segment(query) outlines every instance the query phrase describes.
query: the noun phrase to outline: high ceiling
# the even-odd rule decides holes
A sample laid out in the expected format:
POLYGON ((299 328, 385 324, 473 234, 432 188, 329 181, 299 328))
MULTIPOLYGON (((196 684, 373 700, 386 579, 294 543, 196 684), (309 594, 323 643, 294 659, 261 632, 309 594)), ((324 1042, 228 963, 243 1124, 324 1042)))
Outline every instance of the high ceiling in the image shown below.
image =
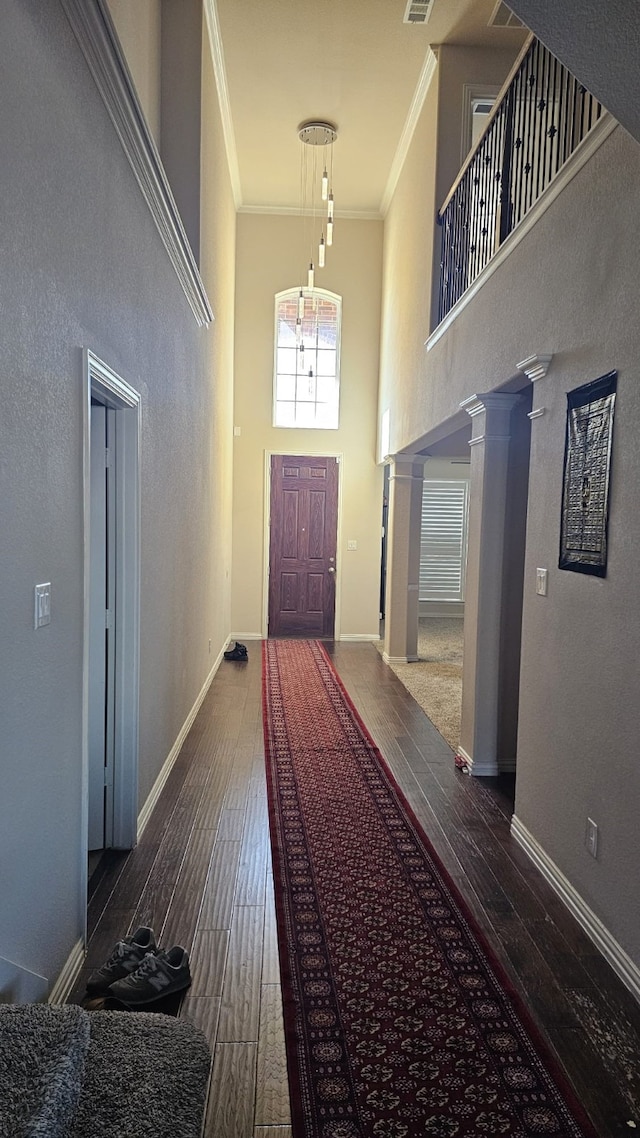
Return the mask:
POLYGON ((433 60, 430 45, 449 43, 513 49, 515 55, 524 35, 521 29, 488 26, 497 0, 434 0, 427 24, 404 24, 406 0, 248 0, 209 0, 209 23, 218 60, 222 60, 226 87, 222 85, 228 151, 238 208, 251 210, 296 211, 301 205, 300 173, 302 145, 298 138, 298 125, 309 119, 329 120, 339 130, 334 149, 334 183, 337 213, 343 216, 380 217, 411 133, 413 119, 433 60))

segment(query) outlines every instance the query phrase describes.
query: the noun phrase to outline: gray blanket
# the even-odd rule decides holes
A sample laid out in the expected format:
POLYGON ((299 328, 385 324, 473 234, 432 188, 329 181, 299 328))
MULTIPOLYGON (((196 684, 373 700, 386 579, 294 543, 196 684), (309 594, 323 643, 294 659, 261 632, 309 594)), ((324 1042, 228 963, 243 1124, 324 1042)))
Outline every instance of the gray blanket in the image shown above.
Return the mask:
POLYGON ((210 1051, 202 1033, 187 1021, 159 1014, 103 1011, 88 1012, 76 1006, 54 1007, 43 1005, 0 1005, 0 1138, 113 1138, 134 1135, 139 1138, 196 1138, 200 1135, 210 1064, 210 1051))

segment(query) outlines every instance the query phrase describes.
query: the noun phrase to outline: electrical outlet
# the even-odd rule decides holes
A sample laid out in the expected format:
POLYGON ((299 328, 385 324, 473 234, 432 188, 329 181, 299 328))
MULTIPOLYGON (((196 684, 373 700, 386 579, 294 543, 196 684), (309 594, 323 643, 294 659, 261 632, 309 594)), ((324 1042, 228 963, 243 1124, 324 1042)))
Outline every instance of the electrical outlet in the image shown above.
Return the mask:
POLYGON ((597 858, 598 840, 598 826, 591 818, 587 818, 587 823, 585 844, 588 851, 594 858, 597 858))
POLYGON ((538 595, 545 596, 547 595, 547 577, 548 573, 547 569, 541 568, 536 568, 536 592, 538 595))

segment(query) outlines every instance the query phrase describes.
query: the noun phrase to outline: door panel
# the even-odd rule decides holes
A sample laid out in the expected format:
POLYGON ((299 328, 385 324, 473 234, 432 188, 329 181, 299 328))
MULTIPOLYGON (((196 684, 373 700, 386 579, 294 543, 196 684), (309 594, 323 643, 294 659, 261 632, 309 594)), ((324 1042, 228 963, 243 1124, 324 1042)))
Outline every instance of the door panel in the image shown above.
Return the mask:
POLYGON ((270 636, 307 636, 332 637, 334 633, 338 487, 338 464, 335 458, 315 456, 272 456, 271 467, 270 560, 269 579, 269 620, 268 631, 270 636))
POLYGON ((102 849, 112 844, 113 808, 111 790, 113 774, 114 741, 115 652, 110 618, 114 611, 116 523, 114 471, 107 465, 107 453, 113 453, 112 443, 116 412, 100 404, 91 404, 90 487, 90 597, 88 724, 88 850, 102 849))
POLYGON ((88 788, 89 820, 88 848, 92 850, 104 848, 105 728, 105 715, 107 684, 107 650, 105 614, 107 607, 107 492, 105 455, 106 451, 106 407, 93 405, 91 410, 90 535, 90 609, 89 702, 88 788))

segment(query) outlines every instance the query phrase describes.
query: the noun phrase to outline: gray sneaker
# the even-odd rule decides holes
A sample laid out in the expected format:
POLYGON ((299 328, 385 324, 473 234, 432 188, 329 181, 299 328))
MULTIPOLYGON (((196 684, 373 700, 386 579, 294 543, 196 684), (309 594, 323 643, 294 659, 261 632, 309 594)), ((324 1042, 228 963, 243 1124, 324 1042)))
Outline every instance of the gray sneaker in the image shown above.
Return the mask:
POLYGON ((128 975, 138 967, 147 954, 155 954, 159 951, 156 942, 153 930, 148 927, 140 927, 132 934, 124 938, 116 944, 108 960, 97 970, 92 973, 87 982, 86 987, 87 993, 94 995, 105 994, 112 983, 128 975))
POLYGON ((125 977, 113 983, 109 988, 109 994, 128 1006, 133 1007, 150 1004, 170 994, 188 988, 191 983, 188 954, 182 947, 176 946, 166 951, 160 951, 156 955, 148 954, 135 970, 125 977))

